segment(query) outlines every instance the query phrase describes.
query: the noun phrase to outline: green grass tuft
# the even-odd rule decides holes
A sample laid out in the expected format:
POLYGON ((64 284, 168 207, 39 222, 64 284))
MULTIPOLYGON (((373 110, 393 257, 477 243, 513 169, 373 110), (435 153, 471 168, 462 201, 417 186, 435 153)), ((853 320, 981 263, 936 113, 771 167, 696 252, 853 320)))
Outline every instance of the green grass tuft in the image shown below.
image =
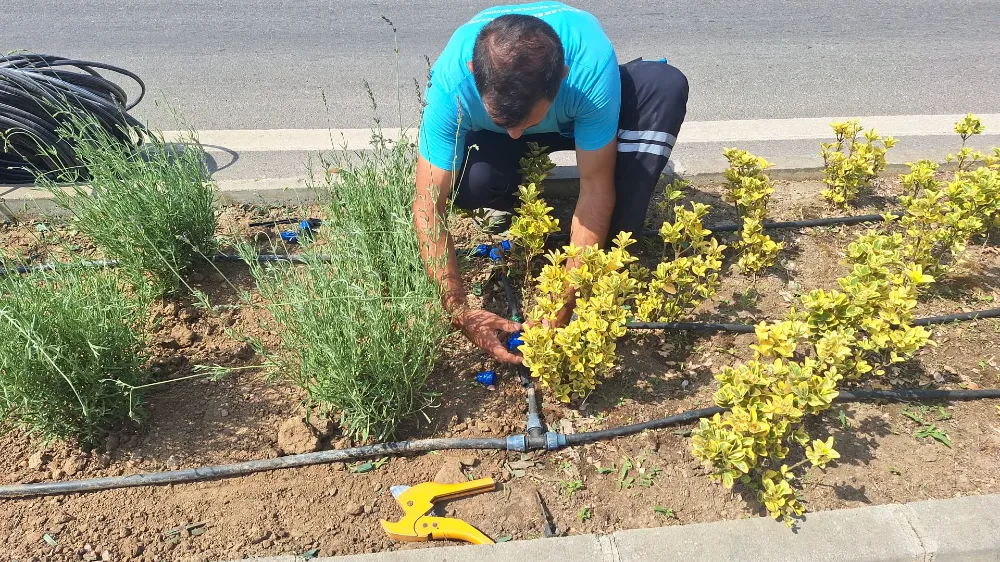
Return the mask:
POLYGON ((206 168, 204 151, 191 134, 177 143, 169 143, 161 136, 150 133, 139 150, 118 140, 93 121, 73 117, 60 132, 60 136, 74 147, 86 170, 63 170, 60 181, 73 182, 86 177, 88 186, 76 184, 66 188, 48 178, 39 178, 39 183, 49 189, 58 204, 71 212, 76 220, 76 228, 88 236, 111 258, 119 260, 124 268, 145 274, 160 292, 176 291, 181 285, 181 277, 199 257, 214 252, 217 220, 212 204, 216 189, 206 168))
POLYGON ((332 199, 318 241, 303 248, 308 267, 284 265, 262 266, 256 262, 248 245, 241 248, 269 305, 286 351, 283 357, 287 377, 327 410, 338 411, 345 431, 360 439, 385 439, 393 435, 400 420, 428 406, 431 398, 425 386, 443 340, 449 329, 437 285, 426 275, 413 225, 411 208, 415 182, 415 147, 410 143, 388 142, 375 133, 375 150, 346 156, 324 166, 337 165, 339 178, 326 174, 318 187, 332 199))
POLYGON ((0 427, 24 429, 47 440, 75 439, 84 443, 91 442, 110 424, 140 413, 141 394, 131 397, 118 382, 137 387, 148 380, 142 365, 146 359, 144 323, 151 293, 140 294, 123 282, 121 272, 63 268, 56 271, 0 278, 0 427))

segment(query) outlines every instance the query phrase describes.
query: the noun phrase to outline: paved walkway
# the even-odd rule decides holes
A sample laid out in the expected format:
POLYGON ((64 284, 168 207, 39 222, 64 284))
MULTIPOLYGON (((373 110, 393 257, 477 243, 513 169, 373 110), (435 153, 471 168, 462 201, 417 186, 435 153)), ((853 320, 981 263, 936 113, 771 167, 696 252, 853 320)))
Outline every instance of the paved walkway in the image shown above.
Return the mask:
MULTIPOLYGON (((712 562, 729 561, 752 562, 814 561, 831 562, 1000 562, 1000 494, 821 512, 809 514, 796 532, 768 518, 621 531, 608 535, 588 535, 510 542, 494 545, 426 548, 372 554, 316 559, 331 562, 516 562, 558 560, 577 562, 712 562)), ((258 562, 295 562, 296 557, 254 558, 258 562)))

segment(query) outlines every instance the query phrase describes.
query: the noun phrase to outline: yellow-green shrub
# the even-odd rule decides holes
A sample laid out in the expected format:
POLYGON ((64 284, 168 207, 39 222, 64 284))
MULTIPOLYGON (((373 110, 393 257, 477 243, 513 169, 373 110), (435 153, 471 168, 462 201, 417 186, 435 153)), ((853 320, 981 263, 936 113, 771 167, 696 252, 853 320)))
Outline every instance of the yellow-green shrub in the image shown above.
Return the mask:
POLYGON ((546 254, 548 261, 537 278, 537 291, 535 303, 528 314, 529 327, 522 332, 523 343, 519 348, 525 364, 544 387, 550 388, 560 401, 568 402, 573 398, 583 398, 598 385, 598 377, 613 368, 617 341, 625 332, 626 312, 625 305, 636 293, 640 282, 632 277, 627 266, 637 260, 625 249, 635 242, 627 233, 619 233, 612 249, 605 251, 596 245, 583 248, 572 245, 546 254), (564 327, 554 327, 558 313, 567 302, 570 291, 576 295, 575 318, 564 327), (566 263, 578 260, 576 267, 567 270, 566 263))
POLYGON ((802 310, 792 309, 784 321, 756 326, 755 360, 724 370, 716 376, 721 385, 714 398, 717 405, 731 409, 725 414, 702 420, 692 437, 692 454, 712 468, 711 476, 731 488, 737 481, 753 489, 773 517, 790 523, 805 510, 800 496, 794 487, 796 469, 806 463, 821 468, 840 455, 834 450, 833 438, 811 441, 802 424, 804 415, 818 413, 828 408, 837 394, 839 381, 857 379, 868 373, 883 374, 882 365, 905 360, 930 341, 926 329, 910 325, 919 288, 934 281, 917 266, 903 263, 899 257, 900 237, 868 232, 851 245, 848 255, 853 271, 838 281, 839 291, 814 290, 802 297, 802 310), (790 466, 784 464, 793 443, 804 447, 805 460, 790 466))
POLYGON ((639 320, 666 322, 678 320, 689 313, 702 302, 714 295, 720 283, 718 273, 722 264, 722 254, 726 247, 718 244, 711 231, 704 228, 701 220, 708 212, 709 206, 692 202, 692 209, 688 210, 679 205, 673 208, 674 222, 664 222, 659 233, 664 242, 661 262, 652 273, 649 282, 636 298, 636 316, 639 320))
POLYGON ((821 195, 830 202, 844 208, 857 198, 861 190, 869 188, 871 183, 886 166, 885 153, 896 144, 897 140, 890 136, 882 137, 873 129, 865 132, 858 119, 845 122, 836 122, 831 124, 836 137, 835 142, 822 144, 821 155, 824 161, 826 188, 821 195), (864 139, 858 139, 860 134, 864 139))
POLYGON ((733 149, 724 149, 724 155, 729 162, 729 167, 724 173, 729 184, 725 199, 735 204, 742 222, 738 241, 734 246, 740 253, 738 264, 744 272, 754 274, 773 265, 783 245, 775 242, 763 232, 763 225, 767 217, 767 210, 770 197, 774 190, 772 181, 764 171, 773 165, 762 158, 743 150, 733 149))
POLYGON ((541 197, 541 185, 554 165, 546 153, 547 147, 541 147, 536 143, 529 143, 529 153, 520 160, 520 170, 523 180, 519 188, 519 199, 521 203, 516 209, 508 232, 517 243, 515 252, 525 264, 525 280, 530 278, 530 261, 542 253, 549 235, 559 231, 559 220, 551 216, 552 207, 541 197))
POLYGON ((905 233, 906 243, 900 250, 904 257, 936 276, 945 275, 971 240, 1000 224, 1000 149, 994 149, 995 157, 970 149, 965 144, 969 136, 981 133, 984 129, 979 120, 970 114, 956 124, 955 129, 962 138, 962 148, 957 155, 948 155, 947 160, 957 160, 957 170, 950 181, 937 180, 938 165, 926 159, 910 164, 910 173, 901 175, 905 195, 899 198, 905 212, 898 222, 900 229, 905 233))

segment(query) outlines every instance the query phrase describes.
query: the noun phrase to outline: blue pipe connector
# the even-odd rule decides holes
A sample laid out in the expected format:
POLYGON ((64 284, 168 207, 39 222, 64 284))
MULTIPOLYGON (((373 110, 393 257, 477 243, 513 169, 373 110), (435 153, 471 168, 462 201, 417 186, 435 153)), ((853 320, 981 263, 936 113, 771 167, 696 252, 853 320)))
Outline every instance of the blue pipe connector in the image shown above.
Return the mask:
POLYGON ((477 374, 477 381, 485 386, 494 386, 496 383, 496 372, 491 370, 487 370, 477 374))
POLYGON ((489 253, 490 247, 486 244, 478 244, 472 254, 475 257, 486 257, 489 253))
POLYGON ((509 351, 513 352, 517 351, 520 346, 524 343, 521 332, 518 331, 511 334, 507 342, 507 347, 509 351))

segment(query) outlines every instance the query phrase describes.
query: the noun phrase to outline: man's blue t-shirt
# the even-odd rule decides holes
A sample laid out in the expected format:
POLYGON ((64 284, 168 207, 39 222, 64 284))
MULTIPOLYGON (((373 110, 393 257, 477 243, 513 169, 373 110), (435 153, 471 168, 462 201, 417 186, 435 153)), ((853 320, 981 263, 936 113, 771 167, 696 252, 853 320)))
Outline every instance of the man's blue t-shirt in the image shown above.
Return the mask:
POLYGON ((621 93, 618 63, 613 47, 596 18, 587 12, 556 2, 535 3, 494 7, 481 12, 457 30, 432 68, 418 144, 421 155, 436 167, 450 171, 460 169, 464 160, 465 136, 469 130, 487 130, 506 134, 506 130, 498 126, 489 118, 476 87, 474 77, 467 63, 472 60, 475 41, 481 28, 497 17, 509 14, 524 14, 538 17, 552 26, 560 38, 565 52, 565 61, 569 70, 552 105, 540 123, 524 131, 525 135, 555 132, 574 138, 577 148, 584 150, 597 150, 613 140, 617 133, 621 93))

